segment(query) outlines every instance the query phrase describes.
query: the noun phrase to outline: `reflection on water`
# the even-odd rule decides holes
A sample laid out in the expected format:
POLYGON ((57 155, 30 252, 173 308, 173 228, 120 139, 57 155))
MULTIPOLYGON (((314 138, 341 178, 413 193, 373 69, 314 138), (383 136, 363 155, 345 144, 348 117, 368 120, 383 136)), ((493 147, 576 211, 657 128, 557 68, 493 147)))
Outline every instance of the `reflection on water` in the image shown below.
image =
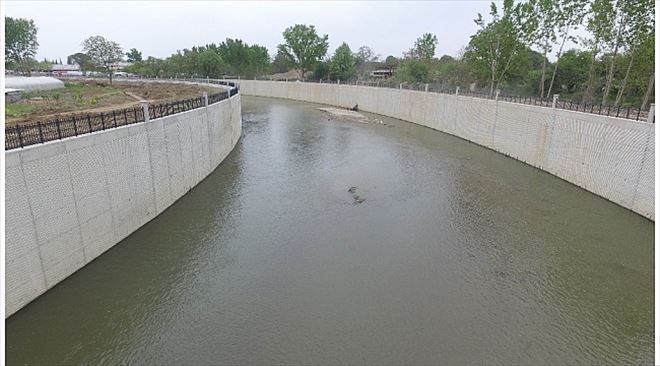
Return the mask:
POLYGON ((333 119, 310 104, 243 96, 244 135, 234 151, 216 171, 163 214, 6 321, 8 363, 207 364, 230 363, 398 364, 513 363, 653 363, 653 223, 561 180, 463 140, 400 121, 379 117, 392 127, 333 119), (350 187, 366 201, 355 206, 350 187))

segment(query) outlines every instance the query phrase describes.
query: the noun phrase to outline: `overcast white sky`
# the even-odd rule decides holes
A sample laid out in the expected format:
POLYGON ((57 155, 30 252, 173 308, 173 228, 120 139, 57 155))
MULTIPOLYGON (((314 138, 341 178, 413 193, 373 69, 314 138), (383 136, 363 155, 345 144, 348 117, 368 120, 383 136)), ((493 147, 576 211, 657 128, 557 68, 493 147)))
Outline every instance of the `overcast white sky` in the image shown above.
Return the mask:
POLYGON ((330 43, 329 55, 345 40, 354 52, 362 45, 368 45, 384 58, 388 55, 401 56, 402 52, 410 48, 417 37, 426 32, 437 35, 439 43, 435 53, 438 57, 444 54, 455 55, 477 29, 473 21, 478 12, 488 14, 490 1, 372 1, 368 2, 340 1, 286 2, 282 1, 232 2, 200 1, 196 2, 158 1, 48 1, 10 0, 5 2, 6 16, 34 19, 37 26, 39 47, 36 59, 61 58, 66 63, 66 56, 81 50, 80 43, 89 36, 100 35, 118 42, 124 49, 137 48, 146 56, 166 57, 179 49, 215 42, 220 43, 226 38, 239 38, 251 44, 256 43, 267 47, 274 56, 277 44, 282 43, 282 32, 286 27, 299 23, 315 25, 319 33, 328 34, 330 43))

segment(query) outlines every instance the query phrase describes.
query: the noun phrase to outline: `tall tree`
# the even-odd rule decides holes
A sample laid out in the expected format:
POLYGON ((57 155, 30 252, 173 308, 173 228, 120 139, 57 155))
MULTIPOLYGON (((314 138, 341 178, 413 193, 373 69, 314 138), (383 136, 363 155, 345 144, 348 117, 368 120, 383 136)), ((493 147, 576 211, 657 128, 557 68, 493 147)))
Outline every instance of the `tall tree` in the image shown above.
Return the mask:
POLYGON ((592 37, 583 40, 583 45, 592 51, 588 80, 585 91, 582 98, 583 103, 592 102, 595 86, 595 79, 597 59, 598 54, 602 51, 603 44, 607 44, 611 42, 613 35, 612 25, 615 12, 612 0, 594 0, 591 4, 588 14, 586 28, 591 33, 592 37))
POLYGON ((551 52, 556 41, 556 25, 558 18, 553 0, 530 0, 530 5, 532 9, 532 18, 536 28, 534 35, 534 39, 533 43, 540 49, 543 55, 541 77, 539 84, 539 94, 542 99, 545 94, 545 86, 547 59, 548 54, 551 52))
POLYGON ((434 57, 435 53, 435 49, 438 43, 438 40, 436 36, 430 33, 425 33, 418 38, 415 42, 413 47, 410 53, 412 57, 426 61, 430 61, 434 57))
POLYGON ((105 72, 109 79, 110 83, 112 83, 112 75, 117 63, 122 60, 123 52, 119 44, 97 35, 87 38, 82 44, 84 52, 90 57, 90 60, 95 67, 105 72))
POLYGON ((340 46, 338 47, 330 61, 329 70, 331 79, 347 80, 355 76, 356 72, 356 61, 349 46, 345 42, 340 46))
MULTIPOLYGON (((586 9, 586 0, 556 0, 554 3, 557 16, 556 26, 558 26, 558 33, 562 40, 557 55, 557 59, 561 58, 564 47, 567 40, 574 41, 575 37, 571 34, 581 25, 586 9)), ((545 96, 550 96, 556 75, 559 63, 557 62, 555 65, 549 87, 545 96)))
POLYGON ((278 45, 278 51, 284 54, 295 67, 299 69, 301 73, 301 77, 304 81, 306 71, 312 67, 324 57, 327 52, 328 46, 328 35, 320 36, 318 35, 314 26, 310 25, 297 24, 286 29, 283 33, 285 43, 278 45))
POLYGON ((618 106, 621 102, 635 57, 637 51, 643 43, 654 35, 654 15, 655 17, 654 1, 650 0, 637 0, 632 2, 626 3, 626 12, 629 19, 624 35, 624 40, 629 50, 629 60, 627 69, 623 80, 618 90, 614 105, 618 106))
POLYGON ((131 48, 129 52, 126 53, 127 61, 132 63, 137 62, 141 62, 142 60, 142 53, 135 48, 131 48))
POLYGON ((255 75, 262 75, 267 72, 270 62, 270 57, 267 48, 255 44, 249 47, 248 52, 248 76, 255 75))
POLYGON ((33 20, 29 19, 5 17, 5 67, 13 63, 21 70, 26 73, 30 74, 29 62, 35 55, 38 47, 37 36, 37 29, 33 20))
POLYGON ((359 47, 358 51, 355 55, 356 59, 360 63, 374 62, 378 60, 379 56, 373 50, 373 49, 368 46, 363 46, 359 47))
POLYGON ((289 71, 293 66, 289 58, 282 52, 279 51, 273 59, 271 66, 273 73, 283 73, 289 71))
POLYGON ((614 8, 616 13, 612 19, 611 29, 615 29, 615 33, 607 47, 611 48, 610 61, 607 72, 605 86, 602 98, 602 104, 606 104, 608 100, 611 91, 615 70, 615 61, 623 44, 626 34, 626 27, 629 27, 630 15, 629 13, 631 0, 616 0, 614 8))
POLYGON ((86 75, 86 72, 90 70, 93 66, 90 57, 84 53, 79 52, 69 56, 67 59, 71 61, 73 63, 78 65, 83 75, 86 75))
POLYGON ((474 72, 478 74, 487 74, 489 81, 489 93, 492 95, 509 71, 511 67, 515 62, 526 55, 522 52, 531 41, 535 22, 531 14, 532 10, 529 3, 519 3, 514 5, 513 0, 504 0, 501 16, 495 3, 491 3, 491 21, 487 23, 480 13, 474 21, 479 27, 477 33, 472 35, 464 56, 467 62, 474 68, 474 72))

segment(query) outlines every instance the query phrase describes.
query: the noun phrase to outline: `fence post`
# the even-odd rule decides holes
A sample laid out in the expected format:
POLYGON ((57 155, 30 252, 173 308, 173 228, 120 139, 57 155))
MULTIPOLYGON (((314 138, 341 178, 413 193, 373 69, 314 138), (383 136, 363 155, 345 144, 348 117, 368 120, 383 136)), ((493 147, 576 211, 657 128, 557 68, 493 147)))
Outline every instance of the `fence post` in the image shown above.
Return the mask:
POLYGON ((552 109, 556 108, 557 101, 559 96, 559 94, 553 94, 552 109))
POLYGON ((141 107, 142 106, 144 118, 144 122, 149 122, 150 118, 149 113, 149 103, 145 100, 141 100, 140 103, 141 107))
POLYGON ((654 123, 655 105, 656 104, 652 103, 650 105, 649 115, 648 113, 647 122, 650 123, 654 123))
POLYGON ((203 92, 204 102, 204 106, 208 106, 208 94, 207 92, 203 92))
POLYGON ((460 86, 457 86, 455 91, 455 95, 456 95, 458 96, 460 88, 460 86))

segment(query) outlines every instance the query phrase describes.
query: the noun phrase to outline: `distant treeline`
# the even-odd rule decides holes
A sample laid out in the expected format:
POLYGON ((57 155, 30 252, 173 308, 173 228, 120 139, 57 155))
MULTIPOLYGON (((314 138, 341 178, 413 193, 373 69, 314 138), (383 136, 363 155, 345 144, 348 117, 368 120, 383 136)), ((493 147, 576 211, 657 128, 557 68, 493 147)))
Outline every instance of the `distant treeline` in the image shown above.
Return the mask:
MULTIPOLYGON (((436 57, 435 50, 442 37, 427 33, 422 35, 399 58, 391 55, 383 59, 367 46, 362 46, 354 53, 346 42, 328 55, 328 35, 319 35, 313 25, 298 24, 286 29, 276 54, 271 57, 264 46, 246 44, 240 39, 227 39, 218 45, 214 43, 181 50, 164 59, 152 57, 142 58, 141 52, 132 48, 126 55, 126 60, 132 63, 125 71, 149 77, 212 77, 240 76, 244 78, 280 76, 290 78, 336 80, 348 81, 373 78, 372 71, 382 68, 392 72, 394 81, 412 83, 435 83, 451 88, 458 86, 493 93, 499 90, 512 94, 546 97, 556 94, 582 102, 647 108, 654 97, 655 2, 651 0, 504 0, 499 7, 493 2, 487 19, 479 13, 474 20, 479 29, 457 55, 436 57)), ((12 52, 11 42, 7 41, 6 57, 8 62, 18 64, 35 54, 31 53, 12 52)), ((100 63, 80 52, 72 59, 84 69, 91 70, 100 63)), ((17 19, 11 23, 34 28, 36 45, 36 29, 32 21, 17 19)))

